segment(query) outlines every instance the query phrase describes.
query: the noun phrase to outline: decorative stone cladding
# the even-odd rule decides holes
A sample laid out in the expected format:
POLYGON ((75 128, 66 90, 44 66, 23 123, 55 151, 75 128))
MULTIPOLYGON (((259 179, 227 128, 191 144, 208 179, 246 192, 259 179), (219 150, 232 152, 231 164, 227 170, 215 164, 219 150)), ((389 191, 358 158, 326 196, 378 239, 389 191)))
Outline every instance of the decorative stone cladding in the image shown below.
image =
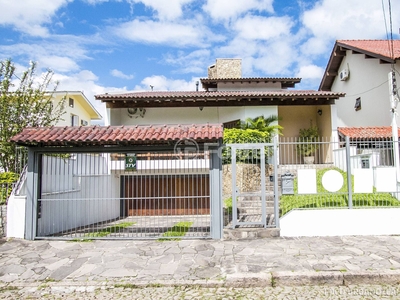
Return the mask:
POLYGON ((218 79, 219 78, 241 78, 242 74, 241 59, 216 59, 216 64, 213 65, 208 68, 208 78, 218 79))
MULTIPOLYGON (((261 182, 261 169, 259 165, 240 163, 236 164, 236 179, 237 185, 241 192, 250 192, 259 191, 261 182)), ((222 171, 223 175, 223 190, 222 192, 224 201, 232 196, 232 183, 231 164, 227 165, 223 165, 222 171)), ((272 165, 266 165, 265 173, 266 179, 266 186, 267 190, 273 191, 273 182, 270 181, 269 176, 273 175, 272 165)))
POLYGON ((0 237, 5 237, 6 235, 6 231, 7 217, 6 219, 7 213, 7 205, 0 205, 0 237))

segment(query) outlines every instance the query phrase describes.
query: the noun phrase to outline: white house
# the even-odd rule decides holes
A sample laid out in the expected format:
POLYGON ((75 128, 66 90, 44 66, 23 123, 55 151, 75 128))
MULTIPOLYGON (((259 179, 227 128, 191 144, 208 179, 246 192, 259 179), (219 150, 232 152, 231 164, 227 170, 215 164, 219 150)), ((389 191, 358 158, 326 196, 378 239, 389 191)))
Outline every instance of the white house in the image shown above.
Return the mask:
POLYGON ((250 78, 242 77, 241 59, 217 59, 215 64, 208 68, 208 77, 200 80, 203 90, 188 91, 157 91, 135 92, 120 94, 109 94, 95 95, 96 99, 106 103, 107 113, 104 124, 113 126, 124 125, 194 124, 215 123, 223 123, 226 128, 239 121, 260 116, 268 117, 274 114, 280 118, 279 124, 283 127, 283 136, 288 137, 297 137, 299 133, 299 128, 305 128, 310 126, 310 121, 319 128, 319 136, 330 137, 336 117, 334 107, 336 100, 345 95, 340 92, 305 90, 294 90, 295 85, 300 82, 301 78, 250 78))
MULTIPOLYGON (((337 40, 334 46, 319 88, 320 91, 344 92, 346 96, 336 103, 337 117, 337 127, 357 127, 380 126, 391 126, 391 110, 389 88, 388 75, 392 70, 392 64, 396 70, 400 70, 400 40, 394 40, 392 44, 390 40, 337 40)), ((397 117, 397 124, 400 120, 398 115, 397 117)), ((399 73, 395 75, 399 80, 399 73)))

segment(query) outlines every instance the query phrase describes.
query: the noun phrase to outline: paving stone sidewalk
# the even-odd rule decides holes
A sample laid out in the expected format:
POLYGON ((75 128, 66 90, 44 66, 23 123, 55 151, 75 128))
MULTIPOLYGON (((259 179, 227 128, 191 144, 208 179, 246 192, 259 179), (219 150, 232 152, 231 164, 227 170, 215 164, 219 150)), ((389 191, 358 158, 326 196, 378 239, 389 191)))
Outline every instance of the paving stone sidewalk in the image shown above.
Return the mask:
POLYGON ((166 241, 99 240, 90 242, 72 242, 48 240, 30 241, 15 239, 1 241, 0 250, 0 287, 3 291, 9 287, 32 287, 40 285, 70 287, 152 287, 200 286, 204 288, 227 287, 258 287, 324 285, 335 286, 343 286, 365 284, 391 285, 400 283, 400 236, 351 236, 350 237, 298 238, 278 238, 230 241, 198 240, 166 241))

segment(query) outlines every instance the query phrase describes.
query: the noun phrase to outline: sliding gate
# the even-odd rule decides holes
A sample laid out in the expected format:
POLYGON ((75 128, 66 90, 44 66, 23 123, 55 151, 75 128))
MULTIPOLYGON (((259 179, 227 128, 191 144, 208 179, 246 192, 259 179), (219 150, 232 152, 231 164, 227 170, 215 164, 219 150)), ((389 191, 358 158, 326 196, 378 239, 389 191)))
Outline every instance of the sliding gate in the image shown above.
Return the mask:
POLYGON ((242 227, 279 227, 278 182, 277 169, 276 148, 277 148, 276 143, 236 144, 230 144, 226 146, 231 148, 232 198, 232 219, 231 228, 242 227))
POLYGON ((177 157, 173 151, 140 153, 128 151, 117 153, 53 153, 40 155, 36 229, 36 238, 85 239, 101 238, 105 239, 116 238, 162 238, 210 238, 211 217, 210 212, 210 157, 207 151, 199 152, 196 157, 177 157))

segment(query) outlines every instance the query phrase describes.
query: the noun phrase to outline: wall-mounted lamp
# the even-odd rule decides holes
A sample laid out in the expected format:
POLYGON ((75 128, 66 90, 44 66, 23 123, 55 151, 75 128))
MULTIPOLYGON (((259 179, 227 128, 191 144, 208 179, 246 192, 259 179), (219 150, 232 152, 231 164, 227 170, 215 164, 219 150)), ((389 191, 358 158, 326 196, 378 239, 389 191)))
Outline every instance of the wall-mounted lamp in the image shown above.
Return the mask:
POLYGON ((318 109, 318 111, 317 112, 320 117, 322 114, 322 109, 318 109))
POLYGON ((202 111, 203 111, 203 108, 205 107, 199 107, 199 110, 202 111))

